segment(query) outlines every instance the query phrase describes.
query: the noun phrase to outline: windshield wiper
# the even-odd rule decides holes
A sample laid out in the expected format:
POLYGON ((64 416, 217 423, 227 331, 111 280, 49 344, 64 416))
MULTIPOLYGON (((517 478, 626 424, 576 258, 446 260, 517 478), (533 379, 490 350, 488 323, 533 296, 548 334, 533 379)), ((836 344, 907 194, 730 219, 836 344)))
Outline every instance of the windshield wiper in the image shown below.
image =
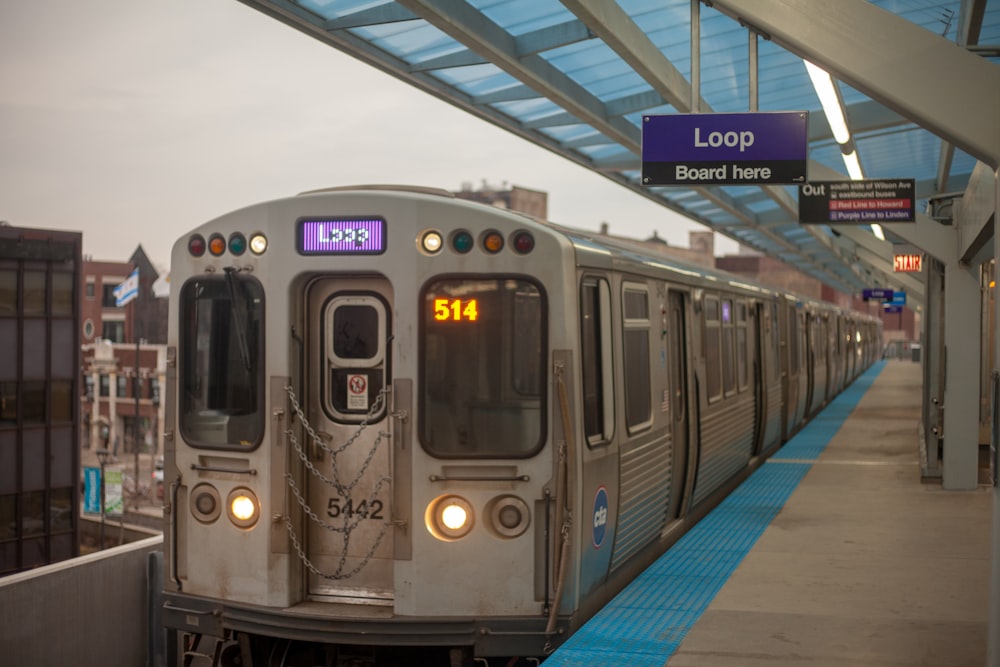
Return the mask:
POLYGON ((236 269, 232 267, 225 267, 224 269, 231 302, 231 310, 232 316, 235 321, 235 327, 240 355, 244 366, 248 373, 251 368, 250 353, 248 343, 246 337, 247 317, 245 312, 242 307, 242 302, 238 296, 237 290, 238 290, 236 274, 236 269))

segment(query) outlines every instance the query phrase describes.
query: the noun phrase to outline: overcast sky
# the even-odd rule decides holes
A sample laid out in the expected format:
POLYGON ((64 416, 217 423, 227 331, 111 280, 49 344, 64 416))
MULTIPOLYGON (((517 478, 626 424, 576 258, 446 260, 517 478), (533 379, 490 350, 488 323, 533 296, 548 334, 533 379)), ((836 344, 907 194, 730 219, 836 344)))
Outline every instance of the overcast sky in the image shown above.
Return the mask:
MULTIPOLYGON (((517 185, 549 193, 549 217, 556 222, 594 231, 607 221, 612 233, 647 239, 654 231, 673 245, 687 247, 689 231, 705 229, 603 178, 440 101, 233 0, 56 0, 44 3, 0 0, 0 218, 15 226, 83 231, 84 253, 100 260, 125 261, 140 243, 154 263, 166 270, 173 241, 194 226, 242 206, 317 188, 357 183, 408 183, 458 190, 463 182, 517 185)), ((736 251, 736 243, 717 235, 717 254, 736 251)))

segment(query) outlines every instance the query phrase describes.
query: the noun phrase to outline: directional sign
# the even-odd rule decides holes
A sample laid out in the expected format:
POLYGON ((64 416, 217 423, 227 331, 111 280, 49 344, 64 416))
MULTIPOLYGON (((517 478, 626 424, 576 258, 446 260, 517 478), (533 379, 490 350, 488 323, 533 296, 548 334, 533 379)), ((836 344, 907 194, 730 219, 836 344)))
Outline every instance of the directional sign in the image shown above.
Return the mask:
POLYGON ((898 254, 894 255, 894 272, 920 272, 922 269, 922 254, 916 253, 911 253, 907 254, 898 254))
POLYGON ((684 185, 688 186, 715 185, 793 184, 805 182, 808 147, 808 111, 791 112, 686 114, 644 116, 642 138, 642 181, 644 185, 684 185))
POLYGON ((894 293, 892 289, 882 288, 867 288, 863 290, 863 299, 867 301, 872 299, 887 300, 892 300, 894 293))
POLYGON ((915 179, 883 179, 856 181, 845 180, 837 181, 813 181, 799 186, 799 223, 850 224, 856 225, 877 223, 915 222, 915 179))

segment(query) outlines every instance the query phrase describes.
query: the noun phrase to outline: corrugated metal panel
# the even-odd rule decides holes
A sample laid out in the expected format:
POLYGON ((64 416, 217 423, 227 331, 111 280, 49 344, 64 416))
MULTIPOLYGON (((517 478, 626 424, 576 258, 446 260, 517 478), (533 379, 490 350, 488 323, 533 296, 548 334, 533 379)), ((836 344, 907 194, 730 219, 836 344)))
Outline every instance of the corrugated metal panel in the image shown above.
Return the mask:
POLYGON ((611 567, 613 571, 652 540, 658 538, 666 522, 666 513, 671 491, 673 460, 673 440, 668 432, 637 447, 624 447, 621 454, 620 485, 623 495, 619 500, 620 508, 611 567))

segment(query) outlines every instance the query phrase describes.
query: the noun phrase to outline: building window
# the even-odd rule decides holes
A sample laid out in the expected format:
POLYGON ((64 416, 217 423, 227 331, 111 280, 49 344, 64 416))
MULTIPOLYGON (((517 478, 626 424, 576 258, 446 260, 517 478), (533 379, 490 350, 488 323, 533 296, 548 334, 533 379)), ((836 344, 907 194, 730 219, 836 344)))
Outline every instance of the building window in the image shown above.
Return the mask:
POLYGON ((85 295, 88 300, 92 300, 95 296, 96 292, 96 287, 94 278, 88 276, 85 289, 85 295))
POLYGON ((17 316, 18 279, 18 273, 14 270, 0 270, 0 316, 17 316))
POLYGON ((99 382, 100 384, 99 391, 101 397, 110 397, 110 381, 109 376, 105 374, 101 374, 99 382))
POLYGON ((118 284, 119 283, 102 283, 102 308, 117 308, 117 302, 114 291, 118 284))
POLYGON ((69 317, 73 315, 74 297, 73 282, 74 284, 74 274, 66 272, 52 272, 52 301, 51 312, 53 316, 69 317))
POLYGON ((23 273, 23 314, 26 316, 41 316, 46 314, 46 275, 44 271, 32 270, 25 270, 23 273))
POLYGON ((127 378, 120 374, 117 378, 116 397, 121 398, 127 396, 127 378))
POLYGON ((113 343, 125 343, 125 321, 103 321, 102 338, 110 341, 113 343))

